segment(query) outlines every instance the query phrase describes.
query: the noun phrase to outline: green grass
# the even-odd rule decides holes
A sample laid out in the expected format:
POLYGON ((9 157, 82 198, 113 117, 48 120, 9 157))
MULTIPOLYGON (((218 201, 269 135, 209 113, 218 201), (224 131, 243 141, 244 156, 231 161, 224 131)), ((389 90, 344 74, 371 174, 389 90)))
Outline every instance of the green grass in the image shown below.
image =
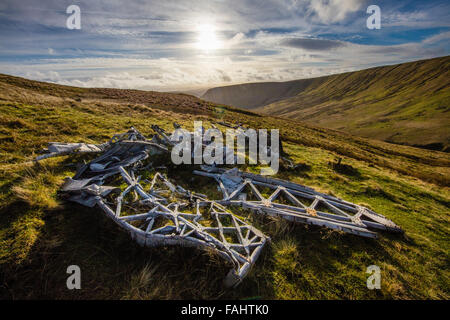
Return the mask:
POLYGON ((252 110, 281 117, 301 120, 324 127, 341 130, 353 134, 400 144, 413 145, 440 150, 450 150, 450 137, 448 127, 450 120, 450 73, 450 57, 445 57, 381 67, 318 78, 313 83, 310 79, 304 80, 299 80, 298 84, 308 81, 312 83, 299 88, 296 95, 252 110))
MULTIPOLYGON (((364 139, 283 119, 258 116, 232 108, 210 104, 182 95, 171 95, 152 97, 152 93, 129 92, 124 96, 114 91, 99 97, 90 90, 80 90, 50 85, 44 90, 30 81, 5 78, 0 84, 0 285, 0 297, 6 298, 93 299, 209 299, 228 298, 245 299, 255 297, 279 299, 449 299, 449 173, 450 161, 449 154, 364 139), (64 201, 57 192, 65 177, 73 175, 76 164, 89 158, 65 157, 45 160, 38 164, 30 162, 49 141, 86 142, 104 142, 113 134, 134 126, 147 136, 151 135, 151 123, 171 130, 173 121, 192 128, 193 120, 218 120, 239 121, 256 128, 280 128, 285 148, 295 162, 303 164, 297 171, 280 170, 278 177, 292 180, 369 207, 391 219, 405 230, 405 235, 380 234, 379 240, 366 239, 317 227, 291 224, 285 221, 252 215, 239 207, 234 210, 271 237, 272 241, 263 251, 252 272, 236 290, 226 290, 221 283, 230 267, 213 254, 187 248, 141 248, 100 211, 64 201), (66 290, 66 268, 72 264, 80 265, 82 274, 82 290, 66 290), (373 264, 380 266, 382 273, 381 290, 369 291, 366 286, 366 268, 373 264), (179 112, 181 103, 191 104, 186 113, 179 112), (343 168, 333 165, 338 157, 342 158, 343 168), (69 97, 76 92, 79 102, 69 97)), ((170 176, 182 185, 211 197, 219 196, 212 179, 198 177, 191 181, 183 179, 189 168, 181 168, 177 174, 169 172, 170 176)))

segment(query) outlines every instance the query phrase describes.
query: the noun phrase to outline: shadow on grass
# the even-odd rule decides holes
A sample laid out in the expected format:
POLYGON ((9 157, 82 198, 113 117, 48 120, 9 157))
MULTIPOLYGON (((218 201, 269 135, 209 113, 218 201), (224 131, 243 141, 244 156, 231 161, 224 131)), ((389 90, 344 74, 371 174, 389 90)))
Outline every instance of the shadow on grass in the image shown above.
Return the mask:
POLYGON ((357 168, 355 168, 350 165, 341 163, 340 159, 338 162, 329 162, 328 165, 336 172, 352 178, 353 179, 360 180, 364 180, 360 172, 357 168))
POLYGON ((39 233, 39 237, 23 263, 19 264, 9 263, 2 266, 2 284, 0 296, 4 299, 174 299, 217 299, 234 294, 223 287, 223 281, 231 266, 214 254, 197 249, 176 247, 161 247, 151 248, 141 247, 134 242, 125 231, 121 230, 114 222, 102 215, 101 211, 84 207, 76 204, 67 203, 65 209, 48 212, 43 219, 46 223, 39 233), (78 265, 81 269, 81 290, 68 290, 66 286, 67 275, 66 270, 69 265, 78 265), (147 283, 140 283, 138 275, 146 266, 150 266, 152 273, 147 283))

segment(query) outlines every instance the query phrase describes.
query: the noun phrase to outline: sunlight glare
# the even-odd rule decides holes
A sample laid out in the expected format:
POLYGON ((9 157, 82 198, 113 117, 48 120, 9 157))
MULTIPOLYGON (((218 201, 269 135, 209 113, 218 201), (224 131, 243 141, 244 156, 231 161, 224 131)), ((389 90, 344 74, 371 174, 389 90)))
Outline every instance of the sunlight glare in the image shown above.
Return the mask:
POLYGON ((222 44, 220 40, 217 37, 214 26, 210 25, 201 25, 198 29, 198 36, 196 45, 198 49, 203 50, 207 52, 221 48, 222 44))

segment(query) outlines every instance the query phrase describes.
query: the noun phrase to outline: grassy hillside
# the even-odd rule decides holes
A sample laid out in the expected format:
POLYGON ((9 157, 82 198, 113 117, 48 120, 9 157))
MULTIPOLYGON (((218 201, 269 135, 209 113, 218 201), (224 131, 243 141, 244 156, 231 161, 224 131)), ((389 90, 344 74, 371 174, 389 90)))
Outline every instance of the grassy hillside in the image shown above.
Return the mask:
POLYGON ((203 98, 207 100, 230 105, 284 118, 301 120, 320 126, 339 130, 361 136, 401 144, 413 145, 438 150, 448 151, 450 144, 450 131, 448 127, 450 120, 450 57, 439 58, 376 68, 323 77, 286 82, 254 83, 214 88, 207 91, 203 98))
MULTIPOLYGON (((187 95, 111 89, 84 89, 41 83, 3 75, 0 79, 0 298, 99 299, 231 298, 244 299, 262 298, 285 299, 404 299, 419 298, 446 299, 450 298, 449 257, 450 156, 446 153, 419 149, 360 138, 294 121, 262 116, 220 105, 209 103, 187 95), (132 125, 149 137, 152 133, 150 125, 154 123, 171 130, 173 120, 192 129, 193 120, 217 120, 238 121, 256 128, 279 128, 287 150, 295 162, 302 164, 296 171, 281 170, 277 176, 298 182, 366 206, 385 215, 405 230, 405 235, 382 234, 379 240, 366 239, 313 226, 295 225, 283 221, 258 217, 241 211, 251 222, 272 238, 272 243, 265 249, 248 278, 235 290, 224 290, 222 281, 229 268, 219 258, 188 248, 141 248, 99 211, 63 201, 57 192, 65 177, 73 175, 76 163, 83 160, 66 157, 49 159, 37 164, 30 161, 49 141, 86 142, 103 142, 115 133, 125 131, 132 125), (66 290, 66 267, 72 264, 80 265, 82 274, 82 290, 66 290), (382 273, 382 289, 378 291, 367 290, 365 269, 372 264, 380 266, 382 273), (346 170, 330 165, 341 157, 346 170)), ((174 173, 172 179, 197 191, 213 194, 212 182, 199 177, 192 181, 174 173)))
POLYGON ((223 104, 230 105, 245 109, 253 109, 270 104, 274 102, 286 99, 294 96, 308 87, 313 85, 318 85, 326 80, 326 78, 318 78, 314 79, 306 79, 284 82, 271 82, 249 83, 212 88, 206 91, 201 98, 205 100, 223 104))
POLYGON ((391 66, 374 68, 366 70, 327 77, 323 82, 315 86, 310 86, 293 97, 267 105, 255 110, 268 114, 306 121, 321 126, 340 130, 361 136, 373 138, 396 143, 420 146, 440 150, 450 151, 450 57, 445 57, 391 66))

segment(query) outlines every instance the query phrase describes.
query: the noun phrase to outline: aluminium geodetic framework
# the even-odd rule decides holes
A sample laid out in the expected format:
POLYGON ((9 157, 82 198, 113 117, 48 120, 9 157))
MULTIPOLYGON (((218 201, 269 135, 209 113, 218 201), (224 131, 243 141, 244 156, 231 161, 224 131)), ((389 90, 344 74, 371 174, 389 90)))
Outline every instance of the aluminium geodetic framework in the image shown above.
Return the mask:
POLYGON ((171 245, 194 247, 213 251, 231 264, 232 268, 225 279, 225 285, 231 287, 238 285, 247 275, 270 238, 230 210, 237 205, 261 214, 274 216, 291 221, 322 226, 365 237, 376 238, 376 233, 370 229, 376 229, 394 232, 403 232, 400 228, 387 218, 364 207, 316 191, 308 187, 282 180, 239 171, 236 167, 228 170, 214 166, 200 166, 199 170, 193 170, 193 174, 214 178, 223 194, 223 199, 209 199, 204 195, 193 192, 173 183, 157 170, 159 166, 151 160, 159 155, 169 153, 175 142, 165 131, 157 126, 151 126, 156 133, 150 141, 133 127, 126 133, 115 135, 107 142, 102 144, 68 143, 50 143, 46 153, 35 159, 39 161, 51 157, 74 154, 100 154, 97 158, 80 166, 73 178, 67 178, 61 189, 68 199, 86 206, 100 208, 104 214, 129 233, 134 240, 141 245, 149 247, 171 245))

